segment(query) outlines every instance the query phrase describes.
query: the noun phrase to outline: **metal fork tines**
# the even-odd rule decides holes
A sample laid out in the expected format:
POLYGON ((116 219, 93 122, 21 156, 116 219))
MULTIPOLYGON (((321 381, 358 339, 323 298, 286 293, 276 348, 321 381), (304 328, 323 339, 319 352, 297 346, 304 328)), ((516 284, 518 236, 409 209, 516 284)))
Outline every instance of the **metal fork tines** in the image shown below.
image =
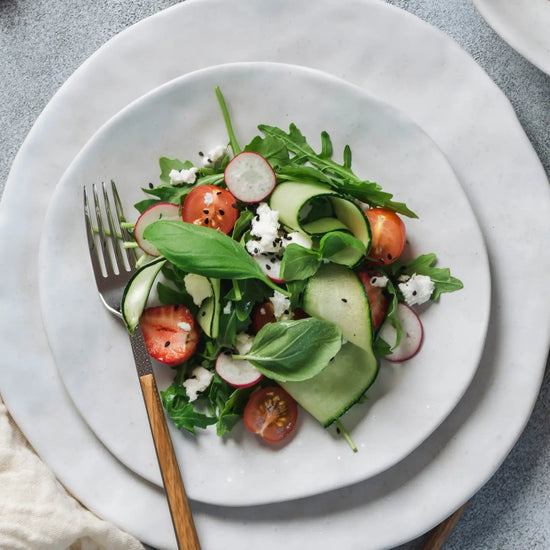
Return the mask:
POLYGON ((136 270, 136 258, 133 250, 125 248, 123 243, 130 241, 130 234, 123 224, 125 220, 120 200, 115 183, 111 181, 111 189, 115 206, 116 216, 114 218, 107 187, 103 181, 102 186, 102 203, 101 203, 96 185, 92 184, 93 209, 91 208, 87 188, 84 186, 84 210, 90 256, 98 290, 105 305, 113 314, 121 317, 120 306, 123 291, 126 284, 136 270))
MULTIPOLYGON (((114 202, 116 215, 114 216, 107 188, 103 182, 101 198, 95 183, 92 187, 93 209, 85 186, 84 191, 84 214, 91 261, 99 295, 107 309, 121 319, 121 302, 126 285, 136 271, 136 257, 134 251, 124 248, 124 242, 130 242, 130 236, 125 226, 125 220, 120 199, 115 184, 111 181, 111 190, 114 202)), ((161 404, 151 363, 139 324, 129 336, 162 477, 174 526, 178 548, 189 550, 200 550, 200 545, 175 454, 161 404)))

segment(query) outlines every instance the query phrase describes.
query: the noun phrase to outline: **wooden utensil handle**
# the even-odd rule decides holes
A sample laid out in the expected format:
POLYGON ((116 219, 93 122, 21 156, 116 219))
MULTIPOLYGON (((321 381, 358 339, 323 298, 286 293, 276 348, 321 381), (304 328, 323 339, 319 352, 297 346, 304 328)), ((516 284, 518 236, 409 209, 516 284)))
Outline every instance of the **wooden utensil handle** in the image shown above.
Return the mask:
POLYGON ((150 373, 139 377, 158 459, 178 544, 179 550, 201 550, 193 519, 168 429, 159 396, 154 376, 150 373))
POLYGON ((428 539, 422 548, 422 550, 440 550, 458 521, 467 504, 465 503, 445 520, 438 525, 432 530, 428 539))

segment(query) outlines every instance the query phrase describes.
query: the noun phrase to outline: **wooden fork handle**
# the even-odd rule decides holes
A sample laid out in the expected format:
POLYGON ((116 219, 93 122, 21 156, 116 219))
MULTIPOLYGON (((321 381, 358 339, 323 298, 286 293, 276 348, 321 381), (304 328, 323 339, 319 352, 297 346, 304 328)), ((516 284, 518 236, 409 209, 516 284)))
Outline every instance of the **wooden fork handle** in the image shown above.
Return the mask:
POLYGON ((158 459, 178 544, 179 550, 201 550, 195 526, 169 433, 158 392, 156 382, 153 374, 144 374, 139 377, 158 459))

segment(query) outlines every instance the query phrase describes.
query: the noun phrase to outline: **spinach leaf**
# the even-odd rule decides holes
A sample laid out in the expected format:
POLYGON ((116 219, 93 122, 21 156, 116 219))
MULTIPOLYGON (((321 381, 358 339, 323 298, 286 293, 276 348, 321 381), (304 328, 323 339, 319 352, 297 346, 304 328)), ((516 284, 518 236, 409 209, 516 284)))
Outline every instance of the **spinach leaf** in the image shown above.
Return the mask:
POLYGON ((249 352, 244 355, 233 355, 234 358, 239 358, 248 360, 261 372, 269 378, 280 381, 299 381, 308 379, 321 372, 339 350, 342 343, 342 331, 337 325, 315 318, 311 317, 305 319, 290 321, 283 321, 266 324, 258 333, 249 352))
POLYGON ((218 231, 205 227, 173 220, 163 220, 152 223, 145 229, 144 238, 154 244, 163 256, 180 269, 191 273, 195 273, 208 277, 223 279, 247 279, 251 278, 260 280, 273 289, 287 295, 287 291, 279 287, 265 275, 258 264, 246 251, 242 246, 230 237, 218 231))
POLYGON ((281 264, 281 275, 283 279, 287 281, 308 279, 316 273, 320 265, 322 260, 319 252, 305 248, 296 244, 289 244, 285 250, 281 264))

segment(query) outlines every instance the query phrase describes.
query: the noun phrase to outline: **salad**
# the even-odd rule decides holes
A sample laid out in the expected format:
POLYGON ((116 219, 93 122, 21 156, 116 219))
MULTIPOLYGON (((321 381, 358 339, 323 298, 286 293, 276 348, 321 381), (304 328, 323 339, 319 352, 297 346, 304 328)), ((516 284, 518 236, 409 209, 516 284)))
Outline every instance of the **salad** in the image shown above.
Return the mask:
POLYGON ((293 123, 287 132, 275 126, 259 125, 259 134, 242 148, 233 130, 229 110, 219 87, 215 91, 227 131, 229 143, 200 154, 201 163, 160 158, 160 182, 142 189, 148 197, 135 205, 140 215, 135 223, 125 223, 134 239, 124 245, 137 251, 138 269, 124 291, 121 310, 129 332, 141 329, 150 357, 175 369, 173 382, 161 395, 164 407, 175 425, 190 432, 215 424, 217 435, 226 436, 241 420, 249 431, 269 442, 280 442, 295 430, 299 405, 326 427, 335 424, 353 450, 358 450, 340 420, 347 410, 366 399, 366 392, 376 379, 382 358, 399 363, 412 357, 421 349, 423 326, 415 306, 439 299, 440 295, 463 287, 447 268, 437 267, 433 252, 405 260, 406 230, 402 217, 417 218, 415 213, 374 182, 362 179, 353 172, 351 149, 345 146, 341 165, 333 159, 333 146, 328 132, 321 133, 321 152, 316 152, 293 123), (153 287, 159 304, 150 304, 153 287))

